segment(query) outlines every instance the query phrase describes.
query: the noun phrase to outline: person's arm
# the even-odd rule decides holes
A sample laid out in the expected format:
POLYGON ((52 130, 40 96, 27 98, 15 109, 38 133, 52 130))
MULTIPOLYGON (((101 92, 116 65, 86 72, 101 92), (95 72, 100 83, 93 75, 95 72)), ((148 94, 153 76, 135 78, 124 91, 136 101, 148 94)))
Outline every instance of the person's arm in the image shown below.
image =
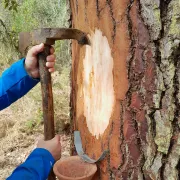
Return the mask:
POLYGON ((25 162, 15 169, 11 176, 8 178, 6 179, 9 180, 46 180, 55 162, 54 158, 48 150, 40 148, 37 148, 31 153, 25 162))
MULTIPOLYGON (((44 44, 40 44, 33 47, 29 50, 27 54, 26 59, 23 59, 15 63, 8 69, 4 72, 0 78, 0 110, 4 109, 23 96, 39 82, 38 77, 39 79, 39 70, 38 65, 37 54, 43 51, 44 47, 44 44)), ((54 50, 52 47, 50 50, 50 54, 47 58, 46 67, 47 67, 49 72, 53 72, 54 70, 55 59, 54 50)))
POLYGON ((52 140, 46 141, 42 140, 38 142, 37 148, 30 154, 26 161, 14 170, 10 177, 7 178, 7 180, 46 180, 56 160, 60 159, 61 155, 61 151, 60 136, 56 135, 52 140))
POLYGON ((23 59, 13 64, 10 68, 5 71, 4 72, 0 78, 0 110, 4 109, 23 96, 39 82, 39 80, 38 79, 34 79, 28 75, 27 71, 25 69, 24 65, 25 59, 23 59))

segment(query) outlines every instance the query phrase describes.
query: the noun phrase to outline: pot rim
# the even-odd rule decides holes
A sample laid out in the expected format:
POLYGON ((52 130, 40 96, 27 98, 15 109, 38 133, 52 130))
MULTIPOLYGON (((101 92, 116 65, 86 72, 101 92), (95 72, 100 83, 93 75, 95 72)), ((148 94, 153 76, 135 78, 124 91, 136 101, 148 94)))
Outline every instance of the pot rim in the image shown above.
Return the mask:
POLYGON ((78 156, 71 156, 64 159, 61 159, 56 162, 53 168, 53 170, 56 176, 58 176, 68 180, 80 180, 86 178, 88 178, 92 176, 96 173, 97 169, 97 165, 95 164, 89 164, 94 167, 93 171, 92 171, 93 173, 81 177, 75 177, 77 178, 73 177, 65 176, 59 173, 58 168, 57 170, 57 165, 60 161, 62 163, 63 161, 67 161, 73 159, 80 159, 78 160, 82 159, 78 156))

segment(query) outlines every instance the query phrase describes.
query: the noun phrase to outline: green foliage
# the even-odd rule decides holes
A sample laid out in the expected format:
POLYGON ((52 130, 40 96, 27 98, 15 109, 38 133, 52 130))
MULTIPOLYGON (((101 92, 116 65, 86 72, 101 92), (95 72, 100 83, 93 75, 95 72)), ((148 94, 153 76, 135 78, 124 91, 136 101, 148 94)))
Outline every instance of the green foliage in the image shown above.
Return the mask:
POLYGON ((8 9, 9 10, 13 10, 17 12, 18 2, 15 0, 4 0, 4 7, 8 9))
MULTIPOLYGON (((34 29, 45 27, 68 27, 68 21, 67 21, 69 16, 67 7, 66 0, 51 0, 51 4, 46 0, 41 0, 41 2, 38 0, 24 0, 22 1, 4 0, 3 3, 0 3, 0 43, 1 42, 8 47, 11 47, 12 53, 11 59, 17 58, 17 55, 13 56, 17 52, 18 48, 18 37, 20 32, 25 31, 30 31, 34 29), (19 3, 17 7, 17 12, 13 11, 9 11, 8 9, 4 9, 1 4, 6 4, 11 5, 15 3, 13 2, 19 3)), ((69 41, 58 41, 55 47, 57 58, 57 62, 56 66, 61 72, 63 66, 70 66, 69 56, 70 58, 69 49, 69 41)), ((1 54, 7 54, 3 52, 0 53, 1 54)))
POLYGON ((12 30, 18 33, 22 31, 30 31, 33 29, 44 27, 63 27, 68 26, 67 21, 68 13, 65 0, 57 1, 59 0, 51 0, 51 4, 46 0, 41 0, 41 2, 38 1, 40 0, 24 0, 22 4, 18 6, 18 13, 14 13, 13 15, 12 22, 12 30))
MULTIPOLYGON (((12 18, 11 27, 10 31, 14 33, 15 31, 14 39, 15 37, 15 42, 17 42, 19 32, 24 31, 30 31, 34 29, 45 27, 68 27, 68 17, 69 17, 66 0, 51 0, 51 4, 50 2, 49 4, 47 0, 42 0, 40 4, 38 0, 24 0, 22 4, 18 7, 18 13, 14 13, 12 18)), ((60 70, 61 71, 63 65, 69 66, 69 56, 70 58, 69 49, 70 45, 69 41, 61 41, 57 42, 55 47, 57 58, 56 68, 60 70)))

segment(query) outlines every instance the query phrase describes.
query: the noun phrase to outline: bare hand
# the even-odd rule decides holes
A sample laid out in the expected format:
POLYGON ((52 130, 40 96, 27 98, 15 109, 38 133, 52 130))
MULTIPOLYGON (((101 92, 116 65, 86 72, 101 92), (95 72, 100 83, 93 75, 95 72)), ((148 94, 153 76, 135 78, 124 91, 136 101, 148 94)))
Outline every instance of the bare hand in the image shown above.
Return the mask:
POLYGON ((61 156, 61 149, 60 136, 58 135, 56 135, 53 139, 48 141, 40 140, 37 145, 37 148, 43 148, 47 150, 51 153, 55 160, 59 160, 61 156))
MULTIPOLYGON (((39 78, 39 70, 38 65, 37 54, 43 51, 44 49, 44 44, 40 44, 40 45, 33 46, 28 52, 25 60, 25 68, 29 75, 33 78, 39 78)), ((50 72, 54 72, 55 58, 54 52, 54 48, 52 47, 51 46, 50 52, 51 54, 47 57, 46 61, 47 59, 46 65, 49 71, 50 72)))

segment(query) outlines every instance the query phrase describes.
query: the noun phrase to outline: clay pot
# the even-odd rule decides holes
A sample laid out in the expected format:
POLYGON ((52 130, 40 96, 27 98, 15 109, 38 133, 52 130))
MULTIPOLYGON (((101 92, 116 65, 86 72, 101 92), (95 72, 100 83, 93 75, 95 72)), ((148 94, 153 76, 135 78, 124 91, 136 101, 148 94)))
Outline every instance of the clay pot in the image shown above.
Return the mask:
POLYGON ((95 173, 96 173, 97 169, 97 168, 96 164, 90 164, 85 162, 78 156, 72 156, 65 159, 57 161, 54 166, 53 170, 55 174, 58 178, 60 180, 91 180, 95 173))

